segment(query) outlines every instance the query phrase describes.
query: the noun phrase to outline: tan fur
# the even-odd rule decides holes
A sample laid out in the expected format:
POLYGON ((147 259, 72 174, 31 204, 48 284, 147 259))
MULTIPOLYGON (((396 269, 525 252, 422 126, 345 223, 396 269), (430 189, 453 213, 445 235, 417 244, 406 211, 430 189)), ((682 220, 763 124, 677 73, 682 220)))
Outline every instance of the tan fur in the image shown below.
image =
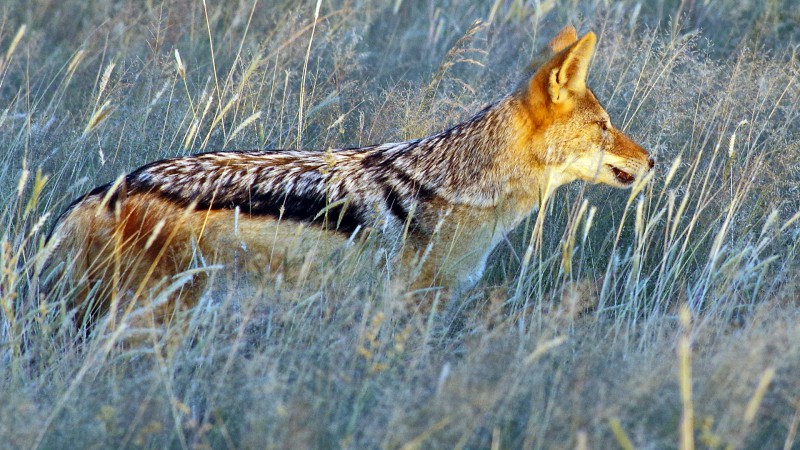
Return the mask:
MULTIPOLYGON (((548 45, 549 59, 536 70, 522 79, 517 89, 470 119, 436 135, 412 141, 324 152, 281 151, 263 152, 216 152, 154 162, 133 172, 118 183, 101 187, 74 203, 60 218, 50 242, 72 267, 71 272, 85 287, 100 286, 100 313, 118 299, 140 298, 163 286, 199 259, 229 267, 244 260, 248 268, 291 275, 311 255, 324 255, 342 249, 368 234, 378 235, 378 247, 397 271, 413 277, 413 287, 444 286, 463 291, 479 281, 492 248, 559 186, 577 179, 626 188, 654 165, 647 152, 610 124, 610 119, 585 82, 597 38, 590 32, 578 40, 574 27, 564 28, 548 45)), ((198 293, 184 295, 184 305, 191 305, 198 293)))

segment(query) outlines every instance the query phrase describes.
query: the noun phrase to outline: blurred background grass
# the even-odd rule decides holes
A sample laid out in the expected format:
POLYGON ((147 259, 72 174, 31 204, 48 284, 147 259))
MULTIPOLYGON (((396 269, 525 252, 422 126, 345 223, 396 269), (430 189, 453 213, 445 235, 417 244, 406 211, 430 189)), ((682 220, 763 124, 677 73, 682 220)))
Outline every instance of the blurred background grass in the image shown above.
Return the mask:
POLYGON ((11 447, 162 447, 543 448, 676 447, 691 440, 699 447, 795 448, 800 412, 800 324, 796 214, 800 208, 799 80, 800 6, 793 0, 601 1, 376 1, 265 2, 10 0, 0 6, 0 215, 1 226, 0 441, 11 447), (600 38, 589 82, 617 125, 654 153, 658 163, 654 179, 640 194, 577 183, 561 189, 545 210, 543 229, 526 222, 494 255, 492 267, 480 286, 441 316, 416 317, 403 314, 404 290, 378 276, 366 280, 357 265, 336 267, 300 288, 219 283, 182 324, 150 338, 147 348, 124 348, 102 332, 79 340, 69 322, 62 292, 38 295, 43 240, 58 213, 76 196, 156 158, 217 149, 328 148, 404 140, 436 132, 463 119, 510 90, 537 50, 567 22, 600 38), (691 315, 690 323, 677 320, 681 306, 691 315))

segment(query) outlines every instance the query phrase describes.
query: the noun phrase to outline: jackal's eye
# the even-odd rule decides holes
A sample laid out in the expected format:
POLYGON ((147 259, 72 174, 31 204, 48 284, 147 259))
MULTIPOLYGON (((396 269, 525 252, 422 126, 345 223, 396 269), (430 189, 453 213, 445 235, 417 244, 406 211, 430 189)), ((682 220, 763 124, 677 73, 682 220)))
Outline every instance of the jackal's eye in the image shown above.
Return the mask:
POLYGON ((608 131, 609 129, 609 125, 607 121, 603 120, 600 120, 596 122, 603 132, 604 131, 608 131))

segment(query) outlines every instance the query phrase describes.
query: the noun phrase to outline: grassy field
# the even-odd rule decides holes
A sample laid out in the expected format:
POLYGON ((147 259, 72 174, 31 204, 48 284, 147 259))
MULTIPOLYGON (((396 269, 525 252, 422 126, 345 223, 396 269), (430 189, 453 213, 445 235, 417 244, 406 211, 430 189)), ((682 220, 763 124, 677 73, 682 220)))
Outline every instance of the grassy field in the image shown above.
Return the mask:
POLYGON ((800 448, 800 82, 800 3, 793 0, 505 1, 295 1, 7 0, 0 7, 0 447, 7 448, 680 448, 800 448), (486 103, 505 94, 539 48, 566 23, 597 32, 600 41, 588 81, 616 124, 652 152, 657 161, 654 178, 638 193, 577 183, 561 189, 543 212, 543 228, 531 217, 496 251, 483 282, 455 305, 443 304, 431 315, 406 314, 407 289, 382 270, 343 261, 295 286, 238 281, 220 272, 202 303, 166 329, 144 333, 146 345, 120 346, 124 328, 85 335, 70 323, 65 290, 40 291, 44 240, 60 211, 81 193, 154 159, 216 149, 329 148, 419 138, 465 119, 486 103))

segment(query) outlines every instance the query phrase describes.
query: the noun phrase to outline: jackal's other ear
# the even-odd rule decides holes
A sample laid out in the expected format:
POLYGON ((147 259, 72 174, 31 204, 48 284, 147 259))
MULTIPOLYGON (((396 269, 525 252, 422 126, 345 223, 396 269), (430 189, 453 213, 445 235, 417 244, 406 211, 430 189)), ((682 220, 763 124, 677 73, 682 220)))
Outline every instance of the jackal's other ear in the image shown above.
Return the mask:
POLYGON ((577 41, 578 38, 576 29, 571 25, 566 25, 547 45, 552 55, 556 54, 560 52, 577 41))
POLYGON ((589 64, 594 53, 596 38, 595 33, 589 32, 582 38, 570 46, 563 55, 559 53, 558 58, 562 58, 560 64, 555 65, 550 71, 548 83, 548 92, 553 103, 562 103, 574 94, 582 94, 586 88, 586 78, 589 64))
POLYGON ((527 76, 534 73, 544 64, 551 60, 551 58, 577 41, 577 33, 575 28, 571 25, 567 25, 554 37, 550 40, 546 46, 540 49, 536 53, 532 60, 523 73, 527 76))

